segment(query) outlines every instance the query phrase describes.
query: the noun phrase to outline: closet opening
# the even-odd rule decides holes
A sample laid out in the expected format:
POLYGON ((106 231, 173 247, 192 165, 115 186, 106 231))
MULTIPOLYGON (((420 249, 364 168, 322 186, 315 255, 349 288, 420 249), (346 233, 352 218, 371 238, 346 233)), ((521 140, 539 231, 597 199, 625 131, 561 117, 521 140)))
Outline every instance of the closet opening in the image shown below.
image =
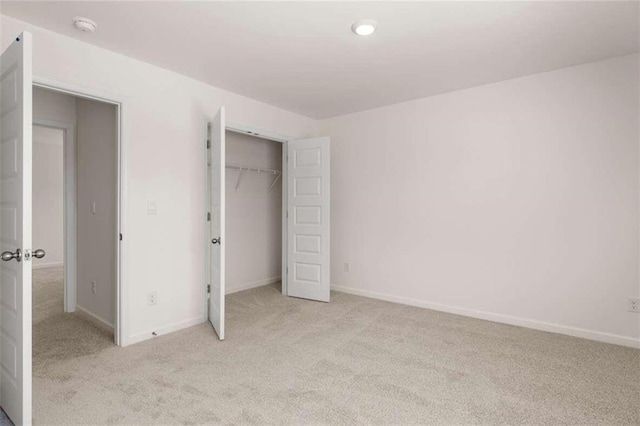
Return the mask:
POLYGON ((282 228, 283 194, 282 163, 283 143, 246 134, 225 130, 226 143, 225 164, 226 189, 225 193, 226 227, 226 294, 262 286, 271 285, 274 291, 282 292, 282 228))
POLYGON ((205 201, 206 205, 204 317, 208 319, 220 340, 225 339, 225 294, 267 285, 286 296, 325 302, 330 301, 330 140, 326 137, 294 139, 258 132, 237 124, 225 125, 225 108, 221 107, 207 126, 205 201))

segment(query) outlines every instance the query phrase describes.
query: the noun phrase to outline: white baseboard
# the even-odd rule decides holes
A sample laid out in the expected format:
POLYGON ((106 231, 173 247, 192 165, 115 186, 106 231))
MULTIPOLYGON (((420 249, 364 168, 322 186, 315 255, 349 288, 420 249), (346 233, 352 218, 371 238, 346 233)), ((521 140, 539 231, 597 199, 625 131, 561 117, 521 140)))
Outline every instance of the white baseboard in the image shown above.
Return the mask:
POLYGON ((202 316, 200 316, 188 319, 164 326, 151 330, 133 335, 128 338, 126 342, 126 346, 148 340, 158 336, 167 334, 173 332, 196 325, 200 324, 204 322, 202 316))
POLYGON ((267 285, 273 284, 281 281, 281 277, 280 276, 276 277, 273 277, 260 280, 239 285, 232 288, 226 288, 226 294, 230 294, 250 289, 267 285))
POLYGON ((63 267, 65 263, 61 262, 54 262, 50 263, 32 263, 32 269, 40 269, 56 267, 63 267))
MULTIPOLYGON (((207 321, 207 314, 206 310, 204 315, 182 321, 145 332, 136 334, 129 337, 122 345, 126 346, 140 342, 162 335, 166 334, 196 325, 207 321), (155 335, 151 334, 155 332, 155 335)), ((227 288, 226 294, 229 294, 279 282, 281 281, 281 277, 279 276, 247 283, 233 288, 227 288)))
POLYGON ((113 333, 114 331, 114 326, 106 320, 91 312, 85 308, 77 304, 76 305, 76 312, 81 316, 91 322, 98 327, 106 331, 113 333))
POLYGON ((640 339, 568 326, 527 319, 488 312, 458 307, 376 292, 337 285, 332 285, 331 289, 335 291, 381 300, 438 311, 444 312, 485 320, 560 334, 613 344, 636 348, 640 348, 640 339))

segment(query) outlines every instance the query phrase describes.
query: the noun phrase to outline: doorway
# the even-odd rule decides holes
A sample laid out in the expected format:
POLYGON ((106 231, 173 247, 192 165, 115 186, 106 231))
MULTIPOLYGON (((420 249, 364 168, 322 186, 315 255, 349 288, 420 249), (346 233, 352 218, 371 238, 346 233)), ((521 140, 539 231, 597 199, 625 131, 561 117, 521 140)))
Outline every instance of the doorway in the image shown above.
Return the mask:
POLYGON ((282 272, 282 160, 283 143, 226 130, 226 141, 225 169, 226 177, 226 269, 226 294, 277 283, 281 288, 282 272))
MULTIPOLYGON (((46 255, 33 261, 33 324, 36 328, 40 322, 60 313, 74 313, 73 317, 87 322, 109 334, 112 342, 117 340, 117 257, 119 235, 117 231, 118 203, 118 105, 34 85, 33 90, 33 161, 32 165, 33 247, 45 249, 46 255)), ((34 329, 34 346, 38 345, 37 334, 34 329)))

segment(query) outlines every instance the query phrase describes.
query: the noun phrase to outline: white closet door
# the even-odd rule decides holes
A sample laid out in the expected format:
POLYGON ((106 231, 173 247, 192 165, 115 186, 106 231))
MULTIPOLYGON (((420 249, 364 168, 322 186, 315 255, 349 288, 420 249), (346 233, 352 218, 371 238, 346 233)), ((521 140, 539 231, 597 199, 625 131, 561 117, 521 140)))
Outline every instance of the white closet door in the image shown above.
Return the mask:
POLYGON ((0 405, 16 425, 31 424, 32 348, 32 291, 31 272, 32 166, 32 41, 30 33, 22 33, 2 54, 0 61, 0 241, 3 261, 0 261, 0 405))
POLYGON ((223 106, 209 125, 209 134, 208 165, 209 207, 211 215, 209 230, 209 257, 210 291, 208 309, 209 319, 220 340, 224 340, 225 312, 225 252, 224 245, 226 241, 225 234, 225 111, 223 106))
POLYGON ((288 221, 287 226, 287 294, 291 296, 326 302, 330 300, 330 150, 330 141, 328 137, 290 141, 287 144, 288 161, 287 168, 288 221))

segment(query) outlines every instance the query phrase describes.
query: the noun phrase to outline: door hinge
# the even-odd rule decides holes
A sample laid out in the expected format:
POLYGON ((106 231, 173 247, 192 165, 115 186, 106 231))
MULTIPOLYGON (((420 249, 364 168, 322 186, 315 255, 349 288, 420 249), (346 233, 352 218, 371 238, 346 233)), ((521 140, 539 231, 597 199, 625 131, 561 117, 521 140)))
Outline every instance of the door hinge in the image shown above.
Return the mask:
POLYGON ((207 221, 211 221, 211 213, 209 212, 207 212, 207 221))
POLYGON ((208 139, 206 145, 207 149, 210 149, 211 147, 211 141, 209 140, 208 139))
POLYGON ((211 293, 211 286, 209 283, 207 286, 207 293, 211 293))
POLYGON ((122 241, 123 240, 123 236, 121 232, 119 235, 119 240, 122 241))

